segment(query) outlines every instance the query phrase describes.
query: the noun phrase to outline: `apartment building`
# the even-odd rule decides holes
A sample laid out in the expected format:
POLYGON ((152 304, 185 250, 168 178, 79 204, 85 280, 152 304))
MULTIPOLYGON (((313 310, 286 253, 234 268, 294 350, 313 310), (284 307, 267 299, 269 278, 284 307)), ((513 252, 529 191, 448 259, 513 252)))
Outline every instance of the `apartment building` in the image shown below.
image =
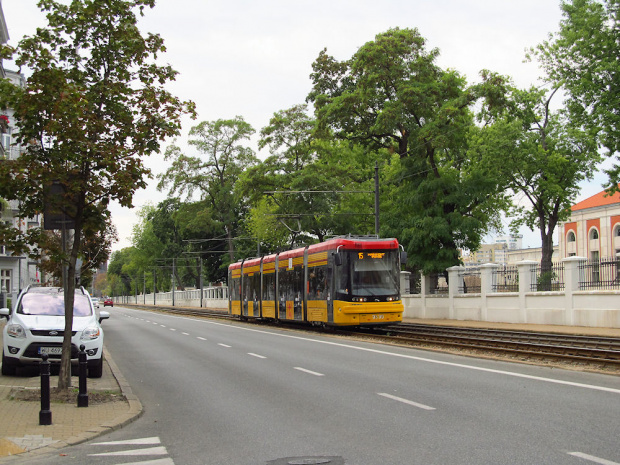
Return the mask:
MULTIPOLYGON (((41 274, 36 262, 31 261, 26 255, 14 255, 4 244, 0 243, 0 293, 14 295, 27 285, 40 282, 41 274)), ((17 130, 12 109, 0 109, 0 163, 18 158, 24 150, 15 138, 17 130)), ((41 226, 41 216, 39 215, 35 218, 22 218, 18 216, 19 206, 18 201, 7 201, 0 198, 0 221, 25 231, 29 228, 41 226)), ((0 62, 0 74, 2 79, 10 79, 15 85, 25 86, 25 78, 22 74, 4 69, 4 64, 0 62)), ((8 43, 9 37, 1 2, 0 4, 0 42, 8 43)))

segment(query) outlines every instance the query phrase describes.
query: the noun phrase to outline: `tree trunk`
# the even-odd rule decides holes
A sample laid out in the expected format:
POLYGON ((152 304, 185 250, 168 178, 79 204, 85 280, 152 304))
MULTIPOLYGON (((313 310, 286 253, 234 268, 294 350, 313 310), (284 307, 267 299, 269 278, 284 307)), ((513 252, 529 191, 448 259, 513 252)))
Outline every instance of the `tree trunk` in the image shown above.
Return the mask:
POLYGON ((65 324, 61 359, 58 382, 58 390, 68 390, 71 386, 71 342, 73 322, 73 313, 76 282, 75 283, 77 258, 80 242, 80 235, 76 226, 76 230, 74 230, 74 235, 66 273, 66 281, 63 286, 65 305, 65 324))
POLYGON ((552 284, 554 277, 552 260, 553 250, 553 231, 547 232, 541 229, 542 254, 541 263, 541 272, 538 284, 538 290, 544 291, 548 291, 552 290, 552 284))

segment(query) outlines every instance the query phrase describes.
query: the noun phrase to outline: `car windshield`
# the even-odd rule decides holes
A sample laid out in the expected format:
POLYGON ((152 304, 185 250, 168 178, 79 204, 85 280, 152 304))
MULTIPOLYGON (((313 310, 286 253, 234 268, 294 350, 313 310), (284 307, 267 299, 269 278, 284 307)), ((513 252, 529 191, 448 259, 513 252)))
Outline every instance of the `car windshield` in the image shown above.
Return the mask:
MULTIPOLYGON (((62 316, 65 314, 65 302, 63 292, 56 294, 43 294, 37 293, 27 294, 23 296, 20 306, 16 312, 27 315, 39 315, 62 316)), ((75 295, 74 302, 74 316, 90 316, 92 313, 88 297, 84 295, 75 295)))

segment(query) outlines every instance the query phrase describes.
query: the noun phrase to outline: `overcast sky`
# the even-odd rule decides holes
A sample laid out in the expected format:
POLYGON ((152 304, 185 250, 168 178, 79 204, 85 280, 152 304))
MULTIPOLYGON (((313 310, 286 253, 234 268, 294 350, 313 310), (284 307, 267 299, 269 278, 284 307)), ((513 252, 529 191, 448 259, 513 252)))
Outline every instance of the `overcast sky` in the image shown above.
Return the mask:
MULTIPOLYGON (((558 0, 254 0, 158 0, 155 8, 147 11, 141 22, 142 32, 160 33, 168 49, 164 59, 181 73, 169 87, 179 98, 192 100, 197 104, 198 121, 186 120, 183 128, 184 138, 192 125, 200 121, 232 118, 239 114, 253 126, 257 133, 267 124, 273 113, 304 102, 311 87, 310 76, 312 63, 324 47, 338 60, 348 59, 361 46, 389 28, 417 28, 426 39, 428 47, 440 49, 439 66, 458 70, 472 82, 478 81, 479 70, 488 69, 511 76, 517 85, 525 87, 538 83, 540 73, 535 63, 524 63, 525 49, 535 45, 557 30, 561 15, 558 0)), ((37 0, 1 0, 12 46, 44 24, 44 17, 36 6, 37 0)), ((112 247, 116 250, 131 245, 130 239, 138 208, 148 203, 156 204, 167 196, 155 189, 156 181, 152 180, 148 189, 138 191, 134 198, 135 210, 112 206, 113 218, 121 240, 112 247)), ((166 163, 160 155, 152 155, 147 163, 156 174, 165 171, 166 163)), ((523 229, 525 247, 540 247, 540 234, 523 229)), ((583 188, 578 201, 602 190, 599 178, 583 188)), ((256 151, 256 136, 251 144, 256 151)), ((268 153, 258 153, 264 159, 268 153)))

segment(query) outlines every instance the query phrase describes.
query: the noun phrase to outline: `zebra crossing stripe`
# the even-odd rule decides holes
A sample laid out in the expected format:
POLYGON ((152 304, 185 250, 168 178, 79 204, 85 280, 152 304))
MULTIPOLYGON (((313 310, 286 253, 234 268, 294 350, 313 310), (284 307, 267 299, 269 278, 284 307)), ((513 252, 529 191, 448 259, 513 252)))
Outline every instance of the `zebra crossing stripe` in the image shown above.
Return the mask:
POLYGON ((119 464, 122 465, 175 465, 172 459, 168 458, 163 458, 165 459, 158 459, 146 461, 127 463, 119 464))
POLYGON ((159 437, 151 437, 149 438, 143 438, 127 440, 114 441, 93 443, 92 446, 99 445, 147 445, 160 444, 161 442, 159 437))
POLYGON ((161 446, 159 447, 155 447, 143 449, 137 449, 131 450, 110 452, 94 454, 89 454, 89 456, 129 456, 152 455, 167 455, 167 451, 165 447, 161 446))

